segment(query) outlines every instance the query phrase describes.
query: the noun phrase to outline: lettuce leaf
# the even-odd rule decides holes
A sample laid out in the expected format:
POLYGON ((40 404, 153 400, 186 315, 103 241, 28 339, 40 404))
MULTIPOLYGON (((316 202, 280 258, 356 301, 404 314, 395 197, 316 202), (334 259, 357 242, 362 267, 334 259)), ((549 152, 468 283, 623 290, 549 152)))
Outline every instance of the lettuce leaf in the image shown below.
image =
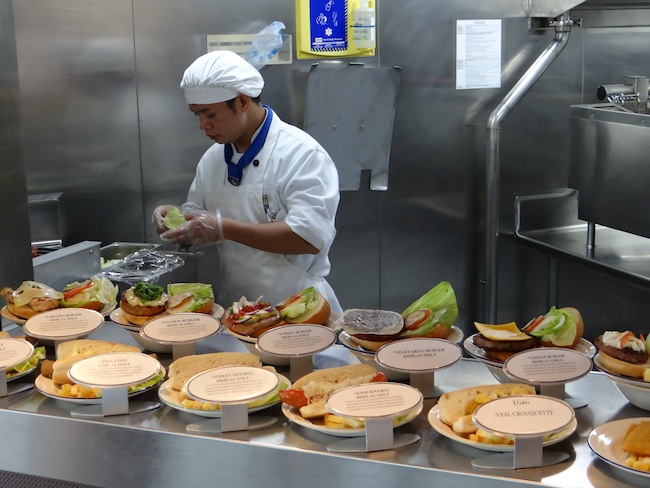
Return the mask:
POLYGON ((12 369, 7 371, 7 377, 10 378, 17 375, 33 369, 46 357, 46 349, 44 346, 34 347, 34 351, 31 357, 27 360, 13 367, 12 369))
POLYGON ((427 320, 421 324, 417 329, 405 331, 401 337, 422 336, 432 331, 438 323, 450 328, 456 321, 458 317, 458 306, 454 290, 449 282, 443 281, 431 289, 424 295, 414 302, 402 313, 402 317, 405 318, 412 313, 421 310, 429 310, 431 313, 427 320))

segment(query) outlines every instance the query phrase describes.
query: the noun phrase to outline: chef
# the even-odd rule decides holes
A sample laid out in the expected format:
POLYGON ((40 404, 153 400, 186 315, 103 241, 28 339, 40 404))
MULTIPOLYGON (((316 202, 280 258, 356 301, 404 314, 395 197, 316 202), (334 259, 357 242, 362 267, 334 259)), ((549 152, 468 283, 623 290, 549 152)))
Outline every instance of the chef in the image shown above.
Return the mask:
POLYGON ((198 58, 185 71, 181 84, 189 108, 198 118, 199 127, 214 143, 199 161, 186 203, 182 207, 186 222, 172 230, 167 228, 163 219, 173 205, 160 205, 153 211, 152 224, 163 240, 196 247, 217 243, 221 270, 216 280, 217 300, 228 305, 242 296, 255 301, 260 295, 275 304, 311 285, 327 297, 333 312, 340 312, 341 308, 332 288, 325 279, 331 269, 328 254, 336 233, 335 217, 340 198, 337 170, 328 153, 307 133, 285 122, 259 99, 265 82, 258 71, 238 55, 229 51, 213 51, 198 58))

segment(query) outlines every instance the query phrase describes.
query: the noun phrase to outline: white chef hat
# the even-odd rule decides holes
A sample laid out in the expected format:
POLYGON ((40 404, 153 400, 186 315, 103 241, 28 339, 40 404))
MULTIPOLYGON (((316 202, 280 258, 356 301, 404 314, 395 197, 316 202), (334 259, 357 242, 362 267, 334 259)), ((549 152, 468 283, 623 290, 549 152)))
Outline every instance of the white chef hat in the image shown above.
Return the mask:
POLYGON ((265 82, 259 72, 250 64, 237 54, 231 51, 212 51, 196 59, 185 71, 180 86, 184 91, 186 102, 190 104, 206 104, 223 102, 233 99, 240 93, 254 98, 260 95, 265 82))

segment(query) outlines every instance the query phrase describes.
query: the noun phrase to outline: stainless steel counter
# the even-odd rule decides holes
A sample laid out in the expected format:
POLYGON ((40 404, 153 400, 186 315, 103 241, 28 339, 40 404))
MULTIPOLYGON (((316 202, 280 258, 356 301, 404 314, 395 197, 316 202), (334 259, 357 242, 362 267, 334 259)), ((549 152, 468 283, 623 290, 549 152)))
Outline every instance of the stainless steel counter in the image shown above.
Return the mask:
MULTIPOLYGON (((517 470, 483 470, 472 467, 471 460, 489 453, 450 440, 440 435, 429 426, 426 416, 436 399, 427 400, 423 411, 415 421, 399 428, 399 432, 420 433, 421 442, 395 450, 349 455, 328 453, 326 445, 340 438, 309 430, 286 421, 279 406, 252 415, 275 415, 280 421, 267 429, 207 436, 188 434, 185 425, 205 419, 164 406, 146 413, 87 420, 72 418, 69 413, 78 405, 45 397, 35 389, 0 399, 0 434, 4 446, 0 461, 0 469, 109 487, 252 486, 288 488, 308 485, 312 488, 347 486, 395 487, 407 482, 411 486, 467 487, 480 484, 483 488, 528 485, 610 488, 648 485, 648 479, 619 470, 598 459, 587 446, 587 436, 594 427, 615 419, 648 416, 647 412, 630 405, 606 376, 595 372, 565 387, 568 395, 588 402, 588 406, 577 410, 578 428, 572 436, 552 448, 570 453, 569 461, 549 467, 517 470)), ((436 374, 436 395, 463 387, 497 382, 485 366, 471 359, 464 359, 455 365, 436 374)), ((316 368, 336 366, 357 361, 350 353, 339 345, 315 357, 316 368)), ((199 353, 227 350, 245 350, 232 336, 220 334, 196 345, 199 353)), ((133 338, 118 325, 107 323, 91 337, 133 343, 133 338)), ((144 400, 157 400, 156 390, 136 398, 144 400)), ((16 381, 34 381, 36 373, 16 381)), ((162 362, 168 365, 170 358, 161 355, 162 362)))

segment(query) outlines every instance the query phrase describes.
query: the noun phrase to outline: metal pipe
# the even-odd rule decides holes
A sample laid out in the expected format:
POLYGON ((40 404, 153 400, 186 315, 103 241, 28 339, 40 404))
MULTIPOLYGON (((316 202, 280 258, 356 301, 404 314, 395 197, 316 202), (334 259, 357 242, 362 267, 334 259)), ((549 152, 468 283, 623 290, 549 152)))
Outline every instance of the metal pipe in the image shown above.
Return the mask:
POLYGON ((487 323, 496 323, 498 256, 499 214, 499 180, 500 158, 499 144, 500 140, 500 124, 505 117, 523 97, 562 51, 568 42, 571 25, 569 13, 566 12, 559 17, 555 27, 556 34, 552 42, 531 66, 489 116, 487 126, 486 194, 487 203, 486 228, 485 299, 485 310, 487 323))

